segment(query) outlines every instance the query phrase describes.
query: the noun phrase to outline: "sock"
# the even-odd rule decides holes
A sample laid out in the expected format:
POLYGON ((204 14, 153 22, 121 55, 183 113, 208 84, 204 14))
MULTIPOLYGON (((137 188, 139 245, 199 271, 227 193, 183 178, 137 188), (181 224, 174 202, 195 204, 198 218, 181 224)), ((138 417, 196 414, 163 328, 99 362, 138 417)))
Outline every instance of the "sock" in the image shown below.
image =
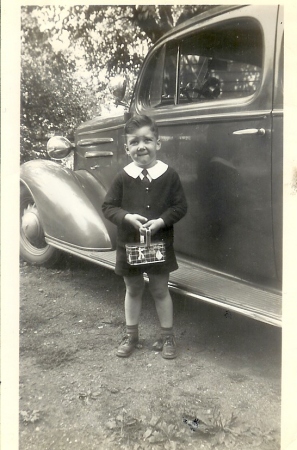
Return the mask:
POLYGON ((126 330, 127 334, 137 337, 138 337, 138 324, 136 325, 126 325, 126 330))
POLYGON ((164 338, 167 336, 169 336, 173 335, 173 327, 165 328, 167 327, 161 327, 161 337, 164 338))

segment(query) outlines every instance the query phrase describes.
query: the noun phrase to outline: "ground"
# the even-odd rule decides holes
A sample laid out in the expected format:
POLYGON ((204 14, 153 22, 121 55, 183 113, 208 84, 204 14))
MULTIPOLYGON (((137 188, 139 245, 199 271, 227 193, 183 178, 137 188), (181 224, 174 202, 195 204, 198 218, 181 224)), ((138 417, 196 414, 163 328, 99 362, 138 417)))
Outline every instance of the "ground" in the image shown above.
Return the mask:
POLYGON ((67 256, 62 264, 54 269, 30 266, 21 262, 20 368, 20 450, 86 450, 125 449, 129 450, 154 449, 240 449, 278 450, 280 446, 281 330, 228 311, 173 293, 176 338, 178 343, 178 359, 165 360, 151 348, 160 330, 152 298, 146 288, 140 323, 140 347, 128 358, 119 358, 114 355, 125 330, 123 302, 124 290, 123 281, 110 270, 67 256))

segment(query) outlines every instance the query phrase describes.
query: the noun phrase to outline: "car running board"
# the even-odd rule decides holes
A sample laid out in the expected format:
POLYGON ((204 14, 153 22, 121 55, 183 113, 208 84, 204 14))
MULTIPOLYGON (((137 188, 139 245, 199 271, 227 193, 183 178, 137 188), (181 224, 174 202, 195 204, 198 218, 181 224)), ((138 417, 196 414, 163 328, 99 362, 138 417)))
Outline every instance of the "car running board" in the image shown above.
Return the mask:
MULTIPOLYGON (((169 286, 171 290, 178 292, 184 295, 210 303, 223 308, 229 311, 237 312, 256 320, 280 327, 282 326, 282 297, 280 292, 275 290, 265 290, 264 288, 247 283, 239 279, 231 277, 225 275, 187 261, 181 258, 177 257, 179 266, 178 270, 170 274, 169 286)), ((73 248, 51 240, 50 238, 46 238, 47 242, 52 245, 63 250, 108 268, 113 269, 115 266, 115 251, 99 251, 73 248)))

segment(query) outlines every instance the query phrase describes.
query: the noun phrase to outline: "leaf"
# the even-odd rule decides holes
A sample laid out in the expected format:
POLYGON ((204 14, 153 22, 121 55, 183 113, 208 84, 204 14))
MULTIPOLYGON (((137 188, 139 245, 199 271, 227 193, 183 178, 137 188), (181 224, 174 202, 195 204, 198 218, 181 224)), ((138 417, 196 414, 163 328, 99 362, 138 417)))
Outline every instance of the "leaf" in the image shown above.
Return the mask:
POLYGON ((20 414, 24 423, 34 423, 40 420, 40 411, 38 410, 35 410, 31 411, 20 411, 20 414))
POLYGON ((149 423, 149 425, 154 426, 152 427, 156 426, 156 425, 160 419, 161 418, 153 415, 149 423))
POLYGON ((173 432, 174 428, 175 428, 173 424, 169 424, 171 425, 168 425, 168 433, 169 435, 173 432))
POLYGON ((116 422, 115 419, 110 419, 106 424, 107 428, 111 429, 111 430, 116 428, 118 427, 116 422))
POLYGON ((100 392, 93 392, 90 394, 90 398, 95 400, 96 399, 100 396, 100 392))
POLYGON ((149 427, 143 435, 143 438, 146 439, 150 436, 151 436, 152 432, 152 429, 150 428, 149 427))
POLYGON ((164 441, 164 437, 163 436, 159 431, 155 431, 152 436, 149 437, 148 440, 150 443, 154 443, 164 441))
POLYGON ((136 424, 137 422, 137 420, 133 418, 132 418, 128 420, 127 419, 126 426, 131 426, 136 424))

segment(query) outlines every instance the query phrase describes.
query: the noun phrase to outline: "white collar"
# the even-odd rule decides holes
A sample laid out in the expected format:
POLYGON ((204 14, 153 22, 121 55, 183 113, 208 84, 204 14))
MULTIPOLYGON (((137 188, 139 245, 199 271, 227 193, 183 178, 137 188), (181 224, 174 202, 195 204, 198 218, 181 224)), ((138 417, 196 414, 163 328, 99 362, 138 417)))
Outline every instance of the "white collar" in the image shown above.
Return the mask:
MULTIPOLYGON (((156 164, 152 167, 147 169, 149 175, 151 179, 156 179, 162 175, 168 169, 168 165, 163 162, 159 160, 157 160, 156 164)), ((125 172, 130 176, 136 179, 141 173, 144 168, 142 168, 136 165, 134 161, 128 165, 124 168, 125 172)))

